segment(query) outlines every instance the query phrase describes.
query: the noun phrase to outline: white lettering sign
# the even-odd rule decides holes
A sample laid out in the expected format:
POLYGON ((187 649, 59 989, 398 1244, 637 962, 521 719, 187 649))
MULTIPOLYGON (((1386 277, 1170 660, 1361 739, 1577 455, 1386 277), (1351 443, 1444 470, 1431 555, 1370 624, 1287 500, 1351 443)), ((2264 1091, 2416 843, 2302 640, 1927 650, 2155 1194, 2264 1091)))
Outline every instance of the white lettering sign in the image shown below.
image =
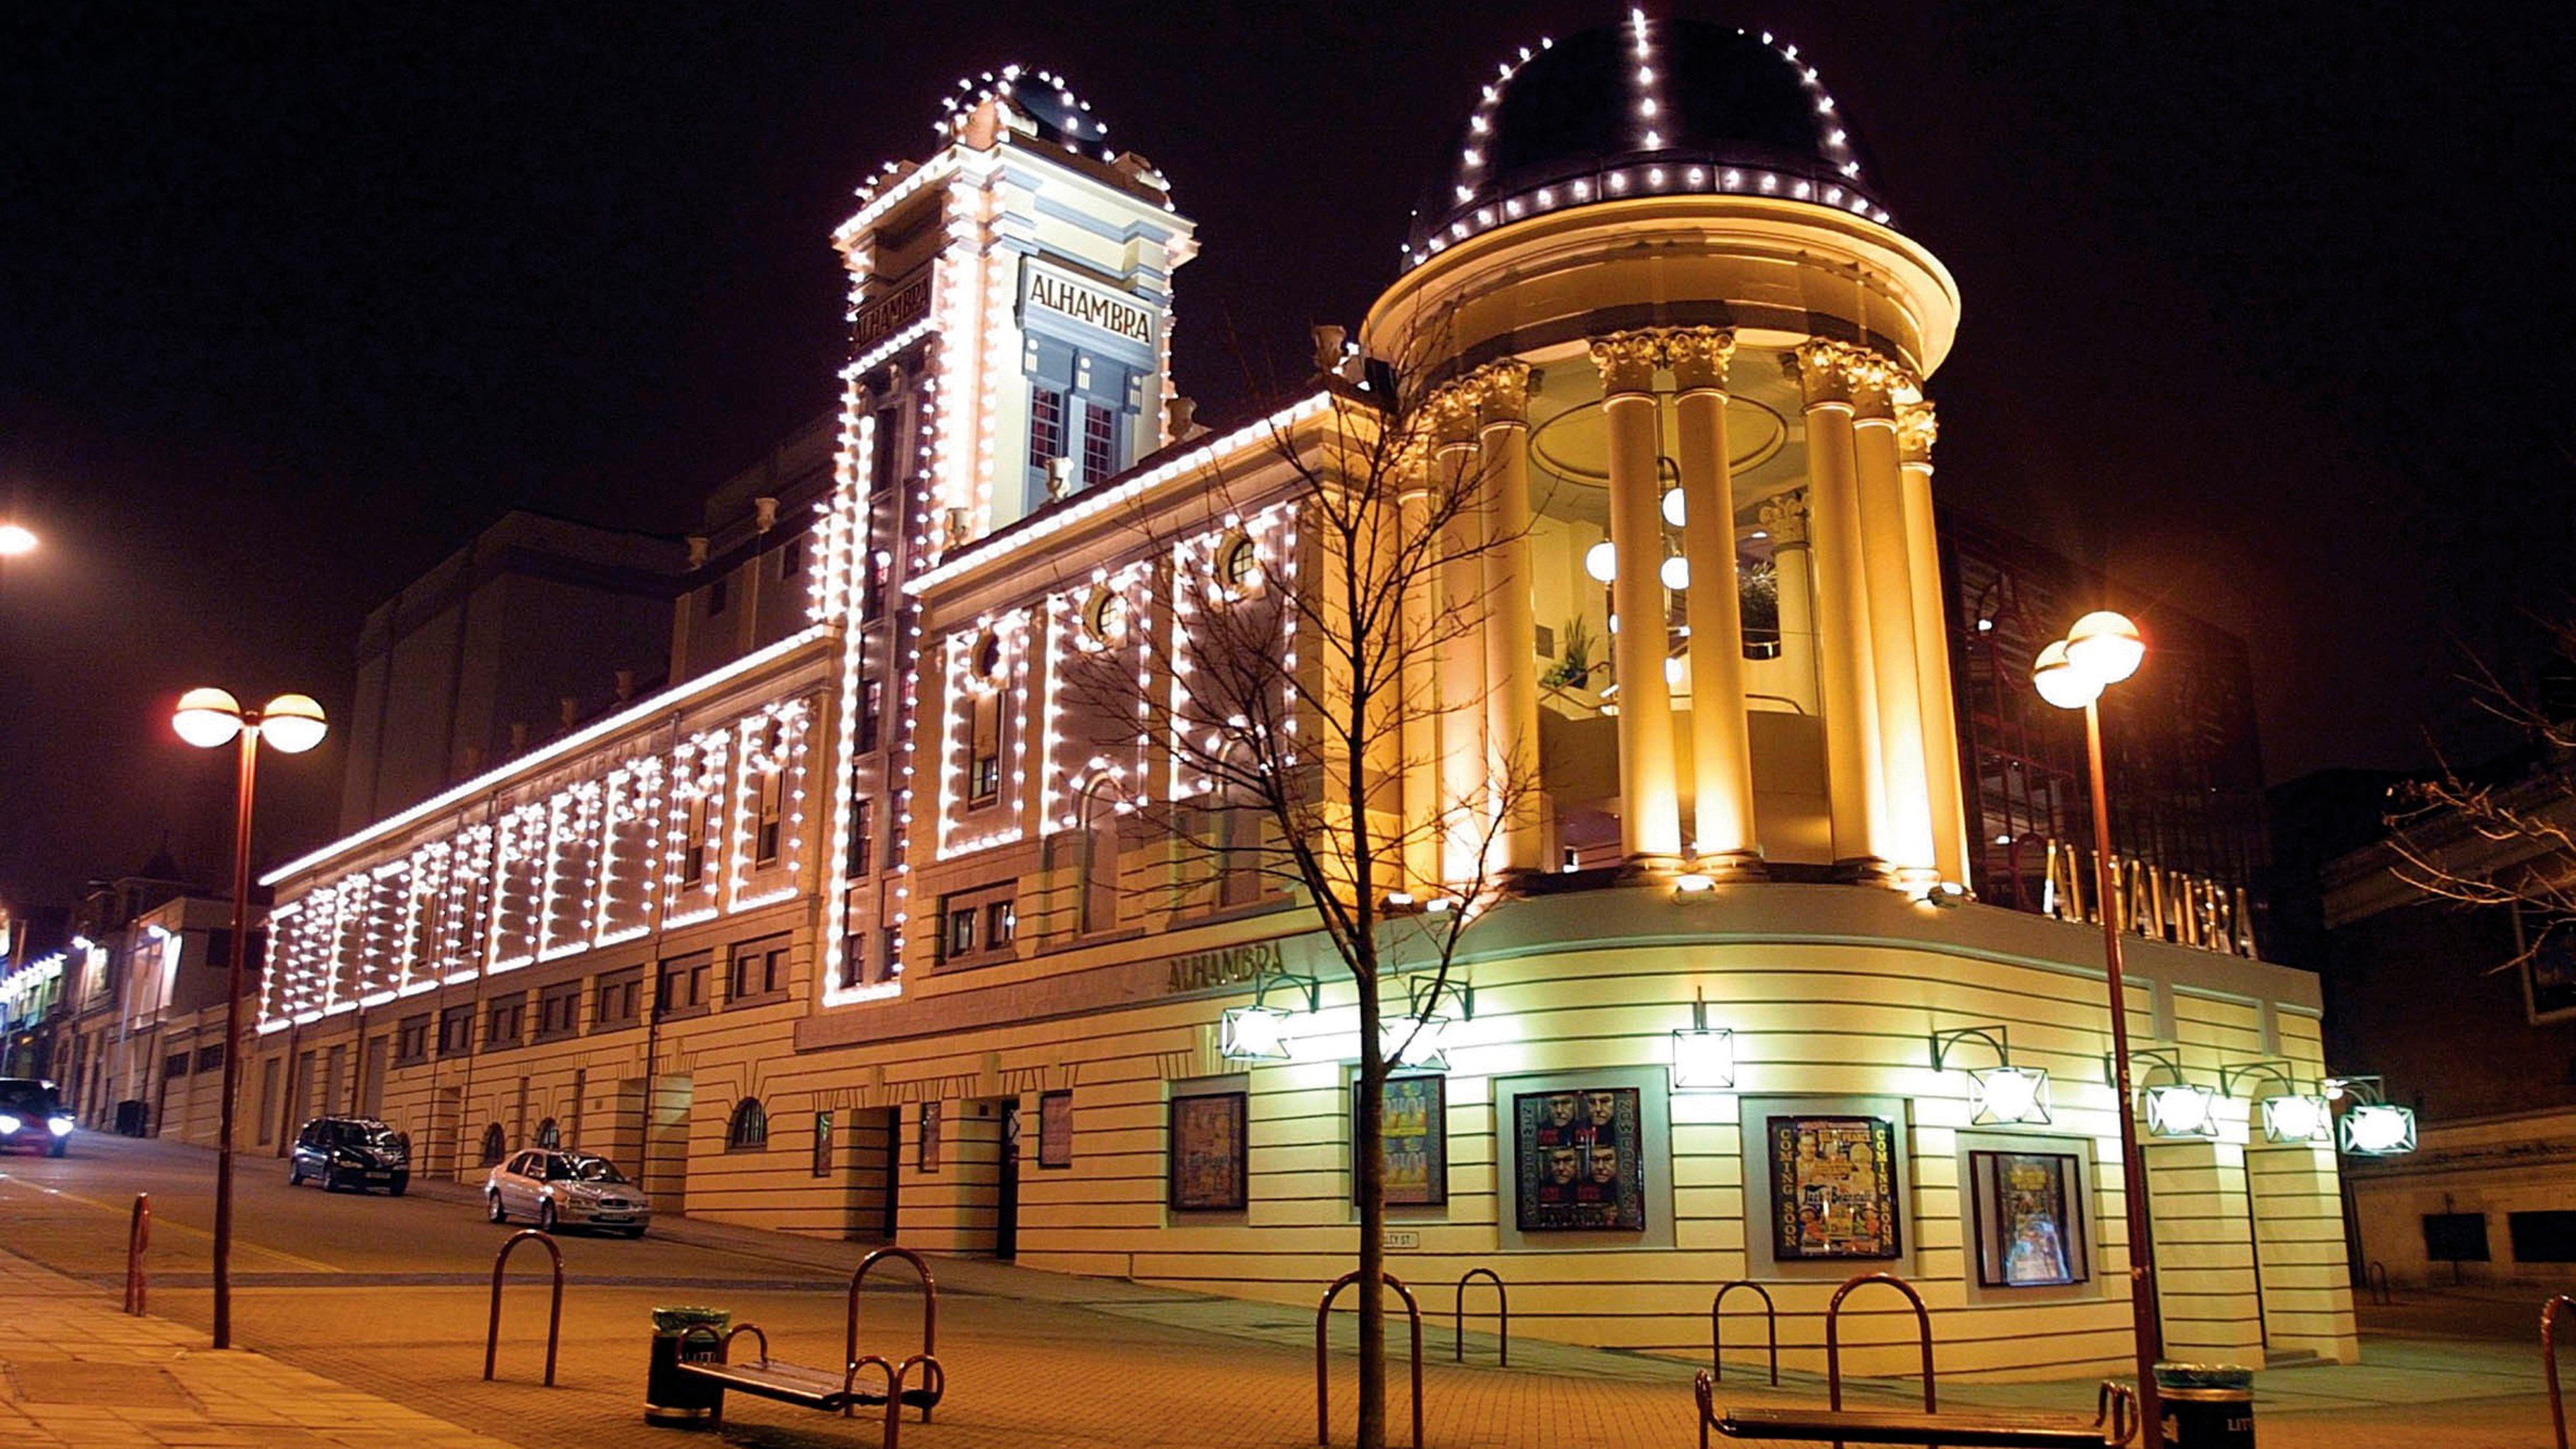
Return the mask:
POLYGON ((1154 338, 1155 309, 1129 295, 1104 288, 1032 260, 1028 265, 1025 311, 1052 313, 1151 346, 1154 338))

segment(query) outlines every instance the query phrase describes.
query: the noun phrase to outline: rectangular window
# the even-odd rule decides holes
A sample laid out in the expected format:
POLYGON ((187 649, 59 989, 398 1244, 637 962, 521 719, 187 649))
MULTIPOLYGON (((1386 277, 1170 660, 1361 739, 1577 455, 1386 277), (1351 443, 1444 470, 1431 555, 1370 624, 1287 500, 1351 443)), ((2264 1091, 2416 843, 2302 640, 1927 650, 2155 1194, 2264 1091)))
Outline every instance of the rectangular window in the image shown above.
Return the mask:
POLYGON ((1041 386, 1033 388, 1031 397, 1029 451, 1031 468, 1044 473, 1052 460, 1066 456, 1066 395, 1058 390, 1041 386))
POLYGON ((683 836, 680 865, 680 879, 683 886, 694 886, 704 881, 708 860, 706 835, 711 800, 702 795, 691 800, 684 812, 683 836))
POLYGON ((873 838, 874 834, 873 800, 860 800, 854 803, 848 861, 848 875, 854 879, 864 877, 872 873, 874 866, 873 838))
POLYGON ((445 1008, 440 1012, 438 1026, 438 1052, 441 1057, 465 1053, 471 1049, 475 1024, 475 1007, 470 1003, 445 1008))
POLYGON ((596 1032, 635 1024, 640 1019, 640 1003, 644 967, 638 965, 600 974, 597 980, 592 1030, 596 1032))
POLYGON ((1114 410, 1094 404, 1085 407, 1082 465, 1082 480, 1085 486, 1096 485, 1117 472, 1116 417, 1114 410))
POLYGON ((526 1000, 524 993, 515 992, 488 1002, 485 1030, 485 1045, 486 1049, 517 1046, 523 1037, 526 1000))
POLYGON ((2514 1261, 2521 1263, 2576 1263, 2576 1210, 2536 1210, 2509 1213, 2509 1233, 2514 1261))
POLYGON ((427 1059, 431 1017, 425 1013, 403 1019, 397 1029, 395 1063, 399 1065, 415 1064, 427 1059))
POLYGON ((878 979, 882 981, 899 980, 903 971, 900 928, 893 926, 880 927, 879 936, 879 950, 880 972, 878 979))
POLYGON ((162 1075, 164 1079, 183 1078, 189 1074, 190 1053, 183 1051, 168 1055, 165 1059, 162 1075))
POLYGON ((788 983, 788 937, 777 936, 737 945, 732 955, 727 986, 728 1001, 732 1003, 773 1000, 784 996, 788 983))
POLYGON ((869 680, 862 686, 856 746, 857 752, 863 755, 877 751, 880 743, 883 697, 882 681, 869 680))
POLYGON ((801 570, 802 554, 802 537, 787 541, 777 552, 777 576, 782 579, 795 577, 801 570))
POLYGON ((883 617, 890 584, 891 556, 882 550, 868 555, 863 577, 862 612, 864 622, 873 622, 883 617))
POLYGON ((893 490, 898 475, 897 458, 899 443, 898 433, 900 414, 899 407, 889 406, 877 410, 872 449, 870 491, 873 496, 881 496, 893 490))
POLYGON ((778 863, 782 844, 785 788, 785 772, 783 768, 763 773, 758 782, 754 839, 755 851, 754 868, 770 868, 778 863))
POLYGON ((663 961, 658 972, 656 1003, 657 1014, 665 1019, 702 1014, 708 1009, 708 989, 712 966, 712 953, 701 952, 663 961))
POLYGON ((986 908, 985 937, 987 949, 998 949, 1010 945, 1015 935, 1015 903, 1010 900, 990 902, 986 908))
POLYGON ((719 576, 708 585, 705 594, 705 612, 708 617, 721 616, 726 610, 729 600, 729 576, 719 576))
POLYGON ((221 1068, 223 1064, 224 1054, 224 1047, 221 1042, 197 1048, 195 1062, 195 1070, 200 1073, 221 1068))
POLYGON ((977 909, 970 904, 950 908, 946 915, 943 937, 943 959, 955 959, 972 953, 975 947, 977 924, 977 909))
POLYGON ((2490 1262, 2486 1218, 2480 1213, 2423 1214, 2422 1220, 2426 1253, 2429 1261, 2470 1262, 2490 1262))
POLYGON ((998 795, 1001 760, 1001 691, 997 688, 976 696, 972 703, 969 804, 978 806, 992 804, 998 795))
POLYGON ((579 1029, 580 1003, 583 992, 582 983, 576 980, 556 984, 543 989, 539 998, 538 1040, 558 1039, 575 1033, 579 1029))

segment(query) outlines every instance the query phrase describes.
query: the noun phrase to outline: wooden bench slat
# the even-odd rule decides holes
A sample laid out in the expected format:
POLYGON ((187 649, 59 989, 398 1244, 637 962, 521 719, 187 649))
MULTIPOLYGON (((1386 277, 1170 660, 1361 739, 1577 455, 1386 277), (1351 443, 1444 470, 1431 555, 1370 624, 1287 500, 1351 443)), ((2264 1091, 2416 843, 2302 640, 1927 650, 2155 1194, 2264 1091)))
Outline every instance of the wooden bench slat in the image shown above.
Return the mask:
POLYGON ((2107 1438, 2096 1422, 2066 1416, 2007 1412, 1967 1414, 1888 1411, 1845 1411, 1840 1413, 1793 1410, 1743 1409, 1726 1413, 1718 1422, 1719 1432, 1729 1437, 1905 1445, 1979 1446, 1983 1449, 2101 1449, 2107 1438))
MULTIPOLYGON (((757 1395, 834 1411, 847 1405, 876 1406, 885 1403, 885 1396, 866 1387, 866 1375, 856 1389, 846 1389, 843 1376, 822 1369, 775 1360, 764 1363, 729 1363, 710 1360, 681 1360, 676 1366, 681 1372, 757 1395)), ((907 1386, 900 1397, 906 1406, 936 1405, 939 1395, 925 1386, 907 1386)))

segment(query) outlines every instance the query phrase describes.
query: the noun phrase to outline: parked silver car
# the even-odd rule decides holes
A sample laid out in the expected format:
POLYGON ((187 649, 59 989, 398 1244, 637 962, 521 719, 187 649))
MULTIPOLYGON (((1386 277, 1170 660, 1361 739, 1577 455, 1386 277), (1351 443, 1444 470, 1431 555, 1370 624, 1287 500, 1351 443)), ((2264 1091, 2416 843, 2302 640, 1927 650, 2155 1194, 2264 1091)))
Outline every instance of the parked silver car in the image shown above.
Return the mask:
POLYGON ((631 1238, 644 1236, 651 1211, 645 1194, 605 1158, 577 1152, 540 1148, 518 1151, 492 1170, 486 1185, 487 1211, 492 1223, 506 1223, 514 1217, 532 1220, 550 1233, 561 1227, 582 1226, 621 1231, 631 1238))

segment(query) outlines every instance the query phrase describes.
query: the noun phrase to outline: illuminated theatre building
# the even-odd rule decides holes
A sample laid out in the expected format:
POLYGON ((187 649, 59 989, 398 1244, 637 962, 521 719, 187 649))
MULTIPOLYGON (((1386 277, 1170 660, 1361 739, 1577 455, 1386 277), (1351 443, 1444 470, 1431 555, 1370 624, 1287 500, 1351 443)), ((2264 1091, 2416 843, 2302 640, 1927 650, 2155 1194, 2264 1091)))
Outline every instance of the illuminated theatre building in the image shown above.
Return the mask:
MULTIPOLYGON (((1501 877, 1394 1114, 1392 1267, 1440 1305, 1467 1266, 1498 1268, 1524 1333, 1684 1352, 1704 1343, 1713 1286, 1752 1277, 1779 1299, 1792 1362, 1819 1360, 1823 1299, 1854 1271, 1894 1269, 1922 1287, 1949 1372, 2091 1372, 2129 1353, 2118 1149, 2097 930, 2026 911, 1926 899, 1971 871, 1932 519, 1932 377, 1951 345, 1960 302, 1942 263, 1890 219, 1837 103, 1787 43, 1691 23, 1643 19, 1513 54, 1475 103, 1390 287, 1308 396, 1229 431, 1195 427, 1168 374, 1176 275, 1196 246, 1153 166, 1116 145, 1055 77, 1005 70, 958 92, 933 155, 886 168, 836 235, 853 288, 840 449, 825 493, 779 505, 714 549, 806 609, 772 641, 282 869, 251 1091, 279 1124, 337 1094, 408 1129, 429 1170, 473 1180, 500 1150, 555 1139, 640 1164, 666 1210, 1305 1304, 1352 1260, 1353 989, 1296 891, 1150 825, 1175 800, 1238 832, 1154 727, 1187 688, 1197 611, 1269 606, 1283 660, 1302 646, 1280 592, 1310 588, 1320 559, 1298 467, 1371 418, 1396 360, 1424 390, 1425 454, 1491 482, 1496 544, 1437 585, 1484 601, 1479 638, 1407 657, 1446 711, 1421 719, 1383 794, 1414 819, 1483 779, 1494 740, 1537 740, 1540 793, 1482 848, 1501 877), (1751 639, 1726 604, 1741 572, 1776 580, 1777 629, 1751 639), (1087 681, 1134 672, 1140 706, 1124 718, 1087 681), (1259 1005, 1265 1039, 1220 1041, 1222 1017, 1259 1005)), ((2148 1140, 2169 1343, 2177 1357, 2354 1356, 2331 1145, 2267 1142, 2242 1062, 2302 1083, 2324 1075, 2313 979, 2260 962, 2206 900, 2189 931, 2143 915, 2129 954, 2135 1036, 2183 1107, 2148 1140)), ((1437 901, 1462 868, 1458 841, 1407 856, 1406 895, 1437 901)), ((1881 1344, 1856 1362, 1895 1370, 1912 1349, 1881 1344)), ((703 568, 681 617, 707 617, 703 568)))

